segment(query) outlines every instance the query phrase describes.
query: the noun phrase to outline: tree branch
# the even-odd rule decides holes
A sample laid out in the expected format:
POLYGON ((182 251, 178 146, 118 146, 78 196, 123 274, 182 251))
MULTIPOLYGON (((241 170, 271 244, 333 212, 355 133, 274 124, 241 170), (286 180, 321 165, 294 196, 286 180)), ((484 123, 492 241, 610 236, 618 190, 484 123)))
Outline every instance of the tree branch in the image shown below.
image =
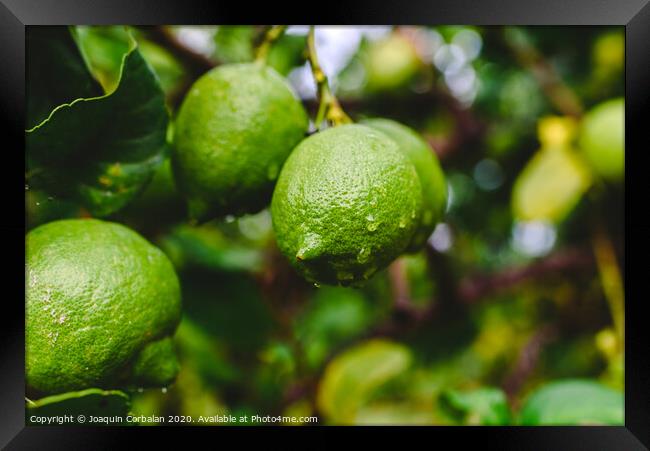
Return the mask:
POLYGON ((530 71, 537 81, 545 94, 553 106, 559 110, 562 114, 575 117, 580 117, 583 112, 582 102, 572 89, 561 79, 555 68, 532 44, 528 39, 524 31, 518 28, 506 28, 504 31, 504 38, 506 45, 510 48, 519 64, 526 69, 530 71))
POLYGON ((531 376, 538 364, 540 356, 545 346, 557 339, 558 331, 556 325, 546 324, 537 330, 522 349, 514 366, 506 378, 502 387, 508 398, 510 404, 513 409, 518 409, 518 395, 526 380, 531 376))
POLYGON ((219 62, 196 51, 190 48, 178 39, 168 26, 142 26, 141 28, 147 35, 148 39, 164 47, 183 63, 191 74, 192 78, 196 78, 219 64, 219 62))
MULTIPOLYGON (((486 297, 512 288, 522 283, 533 281, 539 281, 551 276, 570 274, 594 268, 595 262, 591 253, 577 249, 565 249, 533 262, 529 265, 510 267, 494 273, 470 275, 460 281, 456 291, 453 277, 438 260, 433 262, 436 268, 439 296, 425 308, 414 306, 410 301, 402 299, 408 291, 403 285, 398 269, 389 268, 389 275, 393 289, 396 308, 393 316, 370 332, 368 336, 398 336, 407 330, 414 329, 430 321, 446 310, 457 309, 464 305, 471 305, 486 297)), ((430 258, 436 258, 436 251, 428 248, 430 258)))

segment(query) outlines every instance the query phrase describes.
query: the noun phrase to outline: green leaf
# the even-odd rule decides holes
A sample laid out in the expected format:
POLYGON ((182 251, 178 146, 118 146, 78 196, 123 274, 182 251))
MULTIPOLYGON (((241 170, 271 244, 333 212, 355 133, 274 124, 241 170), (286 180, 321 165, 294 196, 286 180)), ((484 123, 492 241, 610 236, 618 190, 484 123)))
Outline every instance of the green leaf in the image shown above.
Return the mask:
POLYGON ((357 412, 368 400, 375 390, 402 373, 410 366, 412 358, 410 350, 402 345, 384 339, 375 339, 364 343, 346 351, 334 359, 327 367, 319 386, 317 403, 321 411, 334 423, 347 424, 354 422, 357 412))
POLYGON ((81 48, 87 56, 90 69, 95 77, 102 83, 106 92, 110 92, 114 90, 119 80, 120 68, 123 56, 129 49, 131 38, 131 31, 139 44, 139 49, 156 74, 164 91, 169 94, 185 82, 185 74, 182 64, 165 48, 146 39, 141 33, 137 33, 137 29, 126 30, 124 26, 77 26, 78 41, 81 48))
POLYGON ((89 67, 92 73, 102 85, 106 93, 114 91, 119 82, 120 70, 124 54, 128 52, 131 45, 131 36, 129 31, 123 26, 76 26, 79 46, 87 57, 89 67))
POLYGON ((114 417, 115 416, 124 417, 129 413, 130 401, 128 395, 121 391, 115 390, 106 391, 96 388, 92 388, 81 391, 65 393, 46 397, 33 401, 27 399, 26 408, 26 423, 31 424, 43 424, 38 422, 32 417, 61 417, 65 415, 71 415, 71 421, 76 424, 81 424, 78 420, 79 415, 86 416, 86 425, 90 416, 114 417))
POLYGON ((442 393, 440 399, 440 406, 443 411, 462 424, 477 425, 506 425, 510 423, 511 419, 510 412, 506 397, 502 390, 495 388, 481 388, 475 390, 466 392, 455 390, 448 390, 442 393))
POLYGON ((26 34, 27 78, 27 126, 32 127, 44 120, 54 108, 61 104, 83 97, 94 97, 102 94, 101 86, 91 75, 83 55, 75 40, 76 36, 74 29, 62 26, 38 26, 27 27, 26 34))
POLYGON ((214 37, 215 45, 215 56, 221 61, 228 63, 234 63, 251 61, 254 57, 253 40, 255 36, 255 30, 253 26, 244 25, 242 26, 231 26, 226 25, 218 27, 214 37))
POLYGON ((341 345, 344 341, 360 334, 367 328, 372 319, 372 310, 364 298, 361 292, 338 287, 322 287, 316 291, 305 311, 296 321, 295 327, 296 335, 302 344, 307 362, 314 368, 319 367, 335 347, 341 345))
POLYGON ((294 67, 301 66, 305 61, 306 36, 302 36, 283 34, 272 46, 268 55, 267 64, 275 69, 279 73, 286 76, 294 67))
POLYGON ((530 161, 517 178, 513 190, 512 206, 515 217, 521 220, 543 220, 557 223, 566 217, 576 205, 591 184, 591 175, 588 169, 582 162, 570 149, 563 147, 554 147, 541 149, 530 161))
POLYGON ((42 189, 53 195, 75 199, 88 209, 94 216, 106 216, 124 207, 139 193, 165 158, 168 115, 164 102, 164 95, 157 78, 138 50, 135 41, 131 39, 131 47, 123 57, 119 84, 115 91, 100 97, 82 98, 56 107, 44 121, 26 132, 26 146, 28 165, 29 182, 33 187, 42 189))
POLYGON ((263 260, 262 251, 256 247, 237 242, 226 236, 212 224, 208 223, 201 226, 194 226, 181 225, 172 230, 161 243, 162 248, 178 268, 186 266, 199 267, 221 271, 257 271, 262 268, 263 260))
POLYGON ((527 399, 520 413, 520 424, 525 425, 624 425, 624 395, 594 381, 577 379, 575 380, 565 380, 546 384, 531 394, 527 399))
POLYGON ((433 425, 437 423, 434 415, 429 406, 406 402, 398 403, 378 403, 369 405, 361 408, 356 416, 355 425, 373 425, 371 426, 384 425, 390 426, 403 425, 409 426, 418 425, 433 425))

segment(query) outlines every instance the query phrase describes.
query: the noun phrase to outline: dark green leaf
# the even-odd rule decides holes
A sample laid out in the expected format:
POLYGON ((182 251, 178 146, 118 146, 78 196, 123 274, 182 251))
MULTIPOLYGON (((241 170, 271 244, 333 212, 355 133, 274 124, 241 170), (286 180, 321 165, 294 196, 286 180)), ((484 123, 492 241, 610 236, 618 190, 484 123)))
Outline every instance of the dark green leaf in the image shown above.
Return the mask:
POLYGON ((113 213, 126 205, 143 188, 165 156, 168 116, 164 102, 164 96, 157 78, 132 41, 130 50, 124 56, 119 85, 114 92, 100 97, 82 98, 55 108, 46 120, 26 132, 29 183, 52 194, 76 199, 94 215, 103 216, 113 213))
POLYGON ((57 106, 74 100, 78 98, 98 96, 102 94, 102 88, 89 72, 87 64, 75 40, 74 29, 64 26, 40 26, 26 28, 26 39, 27 73, 26 77, 27 87, 27 126, 32 127, 46 119, 51 111, 57 106))

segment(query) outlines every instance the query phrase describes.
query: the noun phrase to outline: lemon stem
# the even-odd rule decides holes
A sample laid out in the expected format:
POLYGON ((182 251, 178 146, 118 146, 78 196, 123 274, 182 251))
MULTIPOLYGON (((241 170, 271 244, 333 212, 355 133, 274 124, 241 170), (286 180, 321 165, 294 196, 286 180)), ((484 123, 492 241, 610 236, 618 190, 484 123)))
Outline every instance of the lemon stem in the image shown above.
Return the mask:
POLYGON ((288 27, 285 25, 276 25, 269 28, 266 32, 264 38, 262 42, 258 47, 256 51, 256 58, 255 58, 257 62, 266 63, 268 58, 269 53, 272 46, 284 33, 288 27))
POLYGON ((349 116, 342 109, 337 99, 333 94, 330 88, 328 79, 319 63, 315 43, 315 26, 310 26, 307 40, 308 58, 316 86, 319 103, 319 107, 315 121, 316 126, 319 130, 324 119, 331 122, 334 126, 352 122, 349 116))
POLYGON ((621 349, 624 349, 624 292, 621 274, 615 253, 613 245, 606 232, 603 225, 598 223, 595 228, 592 238, 593 247, 600 279, 602 286, 611 314, 621 349))

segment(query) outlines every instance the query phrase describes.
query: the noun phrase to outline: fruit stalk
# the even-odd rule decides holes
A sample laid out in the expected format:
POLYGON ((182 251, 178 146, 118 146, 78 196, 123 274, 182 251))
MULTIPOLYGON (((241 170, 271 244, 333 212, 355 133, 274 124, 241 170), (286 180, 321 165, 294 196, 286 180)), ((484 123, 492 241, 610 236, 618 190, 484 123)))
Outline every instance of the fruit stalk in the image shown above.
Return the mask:
POLYGON ((343 110, 338 101, 331 91, 329 84, 328 78, 322 69, 318 60, 315 43, 315 26, 310 26, 307 40, 308 58, 317 89, 317 94, 319 102, 319 107, 316 118, 315 123, 318 130, 324 119, 330 121, 334 126, 347 123, 352 123, 351 119, 343 110))
POLYGON ((624 349, 624 314, 625 310, 624 303, 624 292, 621 274, 617 261, 615 251, 613 245, 606 232, 602 224, 596 223, 592 237, 594 253, 602 286, 610 311, 621 348, 624 349))
POLYGON ((257 49, 256 54, 256 61, 265 63, 268 57, 268 55, 273 44, 283 35, 287 28, 287 25, 276 25, 269 28, 266 32, 264 36, 263 40, 257 49))

